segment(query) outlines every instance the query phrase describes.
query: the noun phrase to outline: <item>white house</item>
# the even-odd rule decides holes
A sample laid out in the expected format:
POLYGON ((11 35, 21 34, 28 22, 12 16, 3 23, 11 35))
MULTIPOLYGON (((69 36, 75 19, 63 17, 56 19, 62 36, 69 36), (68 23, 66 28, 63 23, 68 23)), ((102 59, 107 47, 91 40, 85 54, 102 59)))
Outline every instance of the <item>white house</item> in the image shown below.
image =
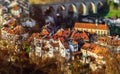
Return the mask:
MULTIPOLYGON (((95 44, 93 44, 85 43, 81 49, 81 51, 83 55, 83 56, 87 57, 90 56, 94 57, 96 62, 99 64, 105 64, 105 61, 103 59, 103 55, 101 55, 101 53, 105 53, 108 49, 95 44)), ((90 62, 89 61, 89 63, 90 63, 90 62)))
POLYGON ((42 55, 42 52, 41 47, 37 46, 35 48, 35 55, 39 57, 43 56, 42 55))

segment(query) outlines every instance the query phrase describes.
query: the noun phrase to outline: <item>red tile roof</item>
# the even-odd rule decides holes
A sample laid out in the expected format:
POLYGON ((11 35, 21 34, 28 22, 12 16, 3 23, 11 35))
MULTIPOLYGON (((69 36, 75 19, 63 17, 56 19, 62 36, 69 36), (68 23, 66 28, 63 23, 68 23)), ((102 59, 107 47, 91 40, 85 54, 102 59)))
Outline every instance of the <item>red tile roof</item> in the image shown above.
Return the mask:
POLYGON ((73 31, 75 32, 72 32, 71 37, 73 39, 78 39, 82 38, 87 40, 88 39, 89 39, 86 33, 84 32, 81 33, 77 32, 73 31))
POLYGON ((120 59, 120 54, 117 54, 116 58, 119 59, 120 59))
POLYGON ((11 20, 9 24, 9 26, 14 26, 16 22, 16 20, 11 20))
POLYGON ((8 31, 10 29, 6 27, 1 28, 6 31, 8 31))
POLYGON ((107 48, 99 46, 100 45, 94 44, 85 43, 82 47, 82 49, 84 49, 92 52, 98 54, 96 55, 101 55, 103 53, 107 52, 109 50, 107 48))
POLYGON ((82 47, 82 48, 86 48, 90 47, 90 44, 89 43, 85 43, 82 47))
POLYGON ((58 30, 55 35, 60 36, 62 36, 63 32, 63 30, 58 30))
POLYGON ((91 28, 93 29, 97 29, 108 30, 108 26, 107 26, 103 24, 98 24, 98 26, 94 25, 96 24, 88 23, 75 23, 74 29, 75 28, 86 28, 91 29, 91 28))
POLYGON ((73 40, 73 42, 72 40, 73 44, 77 44, 79 43, 73 40))
POLYGON ((41 38, 39 33, 34 33, 31 35, 31 39, 32 38, 40 39, 41 38))
POLYGON ((15 31, 13 30, 9 30, 8 33, 13 34, 15 34, 15 31))
POLYGON ((47 29, 43 29, 41 33, 43 35, 48 35, 49 33, 47 29))
POLYGON ((84 39, 89 39, 86 33, 84 32, 83 32, 81 37, 84 39))
POLYGON ((4 7, 0 5, 0 9, 2 9, 4 7))

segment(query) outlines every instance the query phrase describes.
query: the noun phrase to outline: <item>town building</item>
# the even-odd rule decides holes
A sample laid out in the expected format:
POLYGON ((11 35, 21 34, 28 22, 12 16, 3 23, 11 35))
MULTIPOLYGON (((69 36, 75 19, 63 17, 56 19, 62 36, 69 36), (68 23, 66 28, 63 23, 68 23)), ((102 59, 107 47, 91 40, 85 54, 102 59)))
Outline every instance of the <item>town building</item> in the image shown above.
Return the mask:
POLYGON ((108 48, 100 46, 96 44, 92 44, 86 43, 82 46, 81 50, 82 54, 82 60, 83 58, 82 62, 85 63, 89 63, 90 64, 90 68, 94 71, 99 68, 102 68, 102 65, 106 64, 106 61, 104 59, 103 53, 104 55, 108 50, 108 48))
POLYGON ((74 28, 75 30, 84 31, 93 32, 100 36, 105 36, 109 35, 109 29, 107 25, 103 24, 99 24, 87 23, 75 23, 74 28))

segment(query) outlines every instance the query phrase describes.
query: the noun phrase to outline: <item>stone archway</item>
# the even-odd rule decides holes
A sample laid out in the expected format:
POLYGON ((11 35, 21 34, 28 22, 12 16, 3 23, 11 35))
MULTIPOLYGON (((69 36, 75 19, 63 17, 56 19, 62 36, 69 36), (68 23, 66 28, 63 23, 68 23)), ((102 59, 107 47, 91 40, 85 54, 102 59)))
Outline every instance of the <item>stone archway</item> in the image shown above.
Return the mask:
POLYGON ((69 5, 68 10, 68 15, 73 15, 73 17, 76 12, 77 14, 77 10, 75 5, 74 4, 70 4, 72 5, 69 5))
POLYGON ((62 11, 65 11, 65 6, 64 5, 60 5, 59 7, 58 5, 57 11, 58 13, 62 11))
POLYGON ((102 2, 98 2, 97 7, 97 11, 98 13, 101 12, 103 5, 103 3, 102 2))
POLYGON ((83 3, 81 3, 78 10, 78 14, 81 15, 85 15, 87 10, 86 9, 86 5, 83 3))
POLYGON ((50 16, 54 16, 55 10, 52 6, 48 6, 47 8, 43 9, 45 14, 45 15, 50 16))
POLYGON ((89 14, 95 14, 96 12, 96 8, 94 3, 92 2, 91 2, 88 7, 89 12, 88 10, 89 14))
POLYGON ((62 16, 63 16, 63 14, 66 9, 64 5, 60 5, 60 7, 59 5, 56 12, 58 12, 55 14, 58 14, 62 16))

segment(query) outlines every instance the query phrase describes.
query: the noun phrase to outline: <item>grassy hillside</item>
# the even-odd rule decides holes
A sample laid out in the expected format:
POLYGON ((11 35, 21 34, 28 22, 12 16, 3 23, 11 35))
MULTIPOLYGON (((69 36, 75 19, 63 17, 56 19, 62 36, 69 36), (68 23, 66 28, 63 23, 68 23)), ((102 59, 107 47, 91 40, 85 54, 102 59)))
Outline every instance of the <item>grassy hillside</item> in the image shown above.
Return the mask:
POLYGON ((116 8, 115 10, 114 5, 113 3, 108 4, 110 5, 110 9, 106 16, 104 17, 108 17, 119 16, 120 18, 120 3, 117 10, 116 8))

